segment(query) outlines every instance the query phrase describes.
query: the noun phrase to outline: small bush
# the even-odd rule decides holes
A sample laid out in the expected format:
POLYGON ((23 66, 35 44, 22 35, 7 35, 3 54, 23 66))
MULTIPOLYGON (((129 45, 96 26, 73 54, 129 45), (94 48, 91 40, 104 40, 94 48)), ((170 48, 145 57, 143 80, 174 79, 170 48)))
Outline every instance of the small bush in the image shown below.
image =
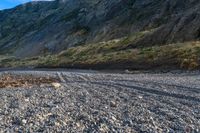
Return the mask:
POLYGON ((196 62, 191 62, 189 65, 188 69, 191 70, 197 69, 199 66, 200 65, 196 62))
POLYGON ((199 66, 199 65, 196 60, 192 59, 184 59, 181 63, 181 68, 188 69, 189 70, 193 70, 198 68, 199 66))

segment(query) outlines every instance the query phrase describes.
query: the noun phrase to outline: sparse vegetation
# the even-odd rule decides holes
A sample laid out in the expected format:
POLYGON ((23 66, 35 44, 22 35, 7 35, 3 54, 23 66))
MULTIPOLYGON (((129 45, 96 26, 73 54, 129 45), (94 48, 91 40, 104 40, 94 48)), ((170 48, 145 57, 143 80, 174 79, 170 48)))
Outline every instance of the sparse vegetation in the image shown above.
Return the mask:
POLYGON ((187 69, 191 70, 199 68, 200 46, 200 42, 194 42, 178 43, 160 46, 156 46, 143 48, 138 48, 132 49, 126 46, 131 44, 131 42, 139 38, 135 36, 135 38, 128 42, 127 38, 123 38, 106 42, 102 42, 97 44, 92 44, 74 47, 64 51, 56 55, 39 56, 37 57, 22 59, 20 60, 13 57, 5 56, 7 57, 1 57, 0 63, 1 67, 8 67, 6 66, 15 67, 58 67, 88 68, 101 69, 105 68, 110 69, 108 68, 123 69, 139 69, 162 68, 176 68, 187 69))

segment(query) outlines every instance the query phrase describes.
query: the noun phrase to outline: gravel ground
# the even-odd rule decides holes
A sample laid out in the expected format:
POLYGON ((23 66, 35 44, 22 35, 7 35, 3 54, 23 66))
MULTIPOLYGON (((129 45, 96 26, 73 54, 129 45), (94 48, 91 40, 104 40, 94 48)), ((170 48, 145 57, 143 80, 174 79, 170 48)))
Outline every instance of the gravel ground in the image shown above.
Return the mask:
MULTIPOLYGON (((26 75, 47 76, 55 77, 60 79, 61 88, 45 85, 22 88, 4 88, 0 89, 0 132, 64 132, 62 133, 71 132, 77 133, 80 132, 120 132, 124 133, 145 132, 152 133, 161 132, 200 133, 200 73, 158 74, 117 74, 105 73, 83 72, 72 72, 28 71, 8 72, 14 74, 26 75)), ((4 73, 6 72, 1 72, 0 75, 4 73)))

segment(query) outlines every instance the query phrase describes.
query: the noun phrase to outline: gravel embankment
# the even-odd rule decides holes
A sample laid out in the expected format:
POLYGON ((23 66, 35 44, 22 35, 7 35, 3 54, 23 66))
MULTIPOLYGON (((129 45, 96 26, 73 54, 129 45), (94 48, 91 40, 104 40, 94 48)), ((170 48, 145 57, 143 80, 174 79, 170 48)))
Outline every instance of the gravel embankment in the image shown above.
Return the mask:
POLYGON ((40 87, 2 88, 0 90, 0 132, 69 132, 109 132, 107 131, 127 133, 142 132, 154 133, 159 132, 181 132, 179 133, 190 132, 196 133, 200 132, 200 73, 186 74, 119 74, 76 72, 60 72, 18 71, 9 73, 13 74, 47 76, 51 76, 55 78, 59 78, 61 82, 61 88, 56 88, 49 85, 41 85, 40 87))

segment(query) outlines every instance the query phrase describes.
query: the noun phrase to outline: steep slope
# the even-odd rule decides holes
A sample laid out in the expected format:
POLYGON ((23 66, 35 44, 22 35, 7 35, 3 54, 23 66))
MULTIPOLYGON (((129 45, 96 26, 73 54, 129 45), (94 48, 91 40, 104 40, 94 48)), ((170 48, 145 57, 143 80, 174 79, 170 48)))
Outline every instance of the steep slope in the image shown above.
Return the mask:
POLYGON ((199 0, 130 0, 64 0, 55 0, 57 1, 41 2, 32 2, 17 7, 13 9, 0 11, 0 53, 2 54, 9 53, 21 57, 33 56, 48 53, 56 53, 68 48, 74 46, 97 42, 105 41, 130 35, 140 31, 146 31, 150 30, 154 32, 143 37, 132 45, 130 47, 142 47, 154 45, 160 45, 175 42, 181 42, 193 40, 198 40, 200 37, 200 24, 199 26, 200 18, 200 8, 198 8, 200 4, 199 0))

